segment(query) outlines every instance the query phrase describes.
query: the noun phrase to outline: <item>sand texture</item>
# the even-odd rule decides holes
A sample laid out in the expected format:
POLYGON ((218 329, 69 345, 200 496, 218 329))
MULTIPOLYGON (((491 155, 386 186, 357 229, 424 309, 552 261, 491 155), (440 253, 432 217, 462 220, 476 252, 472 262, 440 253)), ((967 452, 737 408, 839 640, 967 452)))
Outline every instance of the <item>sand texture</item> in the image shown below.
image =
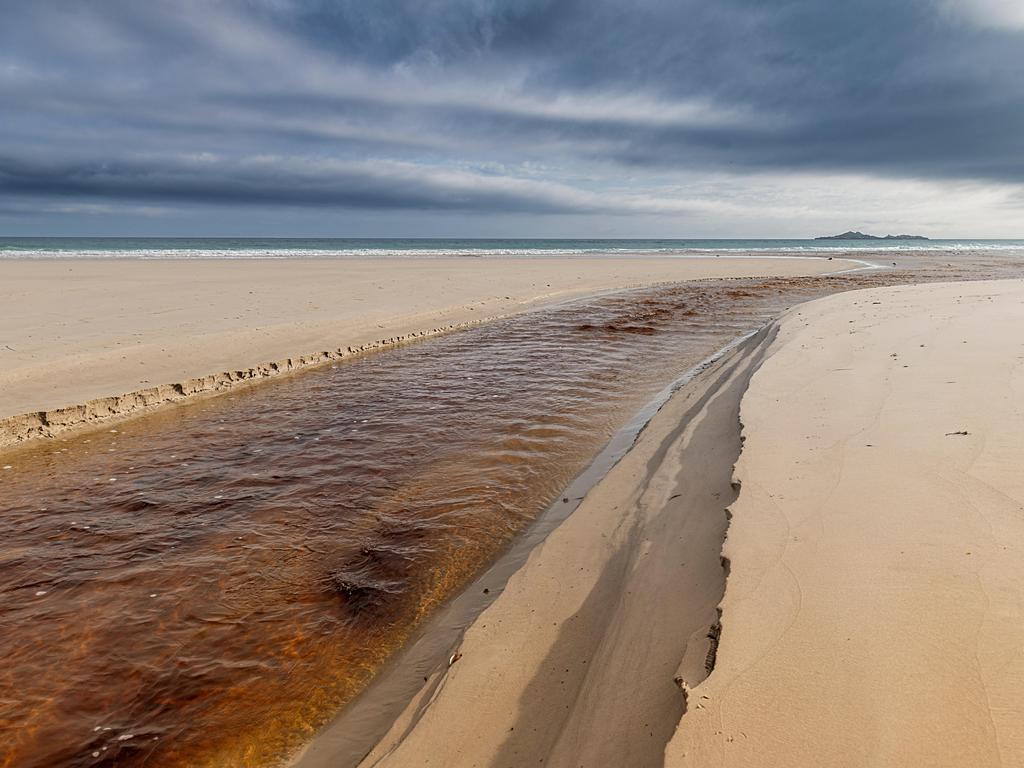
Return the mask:
POLYGON ((843 294, 804 305, 786 315, 772 353, 755 376, 741 406, 746 442, 736 473, 742 484, 724 549, 732 565, 722 609, 722 633, 715 672, 691 694, 691 707, 666 753, 669 766, 819 766, 1016 766, 1024 764, 1024 384, 1024 283, 1013 281, 891 288, 843 294))
POLYGON ((612 289, 710 277, 817 274, 858 265, 836 259, 679 259, 675 258, 571 259, 443 259, 207 261, 73 260, 0 260, 0 447, 237 385, 388 344, 434 334, 574 296, 612 289))
MULTIPOLYGON (((580 507, 532 552, 525 566, 512 576, 500 597, 478 617, 454 652, 462 654, 428 695, 415 702, 364 764, 391 768, 421 766, 661 766, 665 746, 686 709, 687 691, 704 679, 713 663, 719 603, 726 583, 720 553, 727 522, 726 507, 733 497, 732 468, 740 449, 738 402, 766 340, 763 332, 677 393, 642 432, 634 448, 589 492, 580 507)), ((326 757, 302 766, 339 765, 326 757)))
MULTIPOLYGON (((702 767, 1009 766, 1024 764, 1024 604, 1024 454, 1024 281, 1006 281, 889 288, 847 293, 802 305, 682 390, 657 414, 629 452, 540 546, 450 652, 461 656, 431 679, 363 765, 391 768, 556 766, 702 767)), ((323 752, 308 768, 340 764, 323 752)))

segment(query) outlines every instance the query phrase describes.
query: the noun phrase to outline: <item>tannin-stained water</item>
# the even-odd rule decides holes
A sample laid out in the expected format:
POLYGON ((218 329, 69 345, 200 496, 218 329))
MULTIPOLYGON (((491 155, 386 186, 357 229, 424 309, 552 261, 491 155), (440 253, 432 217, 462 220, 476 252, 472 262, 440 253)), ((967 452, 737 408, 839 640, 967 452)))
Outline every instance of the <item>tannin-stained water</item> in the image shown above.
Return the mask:
POLYGON ((469 580, 581 470, 617 427, 672 378, 736 336, 800 299, 845 289, 911 278, 911 274, 862 273, 832 278, 707 281, 591 298, 359 359, 132 421, 119 427, 9 455, 0 476, 0 760, 4 766, 267 765, 287 755, 356 693, 431 609, 469 580))

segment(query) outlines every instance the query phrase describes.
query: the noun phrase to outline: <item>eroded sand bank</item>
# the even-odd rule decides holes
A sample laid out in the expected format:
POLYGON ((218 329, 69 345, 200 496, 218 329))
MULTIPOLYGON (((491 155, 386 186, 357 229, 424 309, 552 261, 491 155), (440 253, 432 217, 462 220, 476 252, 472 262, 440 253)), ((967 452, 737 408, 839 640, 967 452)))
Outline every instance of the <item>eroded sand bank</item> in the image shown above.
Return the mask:
MULTIPOLYGON (((1024 281, 1005 281, 888 288, 839 295, 800 306, 782 318, 777 336, 727 359, 664 406, 627 456, 592 490, 576 512, 548 537, 452 651, 462 656, 433 679, 363 764, 367 766, 775 766, 1004 766, 1024 763, 1024 604, 1024 476, 1019 471, 1024 445, 1024 281), (746 439, 734 474, 731 465, 740 451, 740 413, 746 439), (737 501, 730 481, 743 480, 737 501)), ((342 764, 313 749, 304 756, 306 766, 342 764)))
MULTIPOLYGON (((726 583, 720 552, 727 521, 726 507, 733 498, 732 467, 740 448, 738 405, 750 374, 755 370, 770 332, 764 331, 679 390, 642 432, 633 449, 591 490, 577 510, 536 547, 496 601, 472 624, 457 647, 458 661, 431 680, 364 763, 385 766, 661 765, 664 747, 686 709, 687 691, 704 679, 714 660, 717 610, 726 583)), ((359 758, 335 749, 347 741, 329 730, 296 761, 301 768, 353 765, 359 758)), ((368 727, 347 719, 343 727, 368 727)))
POLYGON ((1024 764, 1024 473, 1024 282, 1014 281, 891 288, 838 295, 802 306, 785 317, 775 350, 754 378, 741 408, 748 438, 736 472, 743 484, 724 550, 732 563, 723 609, 723 629, 716 670, 696 692, 699 708, 690 709, 668 751, 669 766, 1007 766, 1024 764))
POLYGON ((820 259, 632 258, 472 259, 430 259, 269 260, 265 261, 0 260, 0 448, 32 437, 57 434, 63 430, 332 359, 367 347, 434 333, 586 293, 673 281, 718 277, 821 274, 857 264, 820 259))

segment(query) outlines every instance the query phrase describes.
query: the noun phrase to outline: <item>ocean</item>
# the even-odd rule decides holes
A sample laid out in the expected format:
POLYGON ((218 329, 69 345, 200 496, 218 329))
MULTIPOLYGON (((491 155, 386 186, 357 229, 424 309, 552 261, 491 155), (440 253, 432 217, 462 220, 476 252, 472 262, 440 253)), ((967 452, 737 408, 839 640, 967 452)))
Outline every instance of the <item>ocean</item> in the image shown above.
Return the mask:
POLYGON ((497 239, 237 238, 109 238, 33 237, 29 238, 0 238, 0 258, 97 258, 204 259, 339 258, 466 257, 618 256, 628 254, 699 256, 749 252, 792 254, 827 251, 902 252, 1024 252, 1024 240, 959 239, 927 240, 831 240, 783 239, 497 239))

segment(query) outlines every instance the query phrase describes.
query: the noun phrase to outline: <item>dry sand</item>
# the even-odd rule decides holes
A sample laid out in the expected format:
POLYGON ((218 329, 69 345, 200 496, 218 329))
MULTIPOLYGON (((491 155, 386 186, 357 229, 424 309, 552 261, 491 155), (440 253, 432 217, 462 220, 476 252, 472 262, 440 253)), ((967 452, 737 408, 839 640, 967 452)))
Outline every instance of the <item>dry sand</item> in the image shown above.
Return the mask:
POLYGON ((785 317, 775 350, 754 378, 741 410, 748 438, 736 473, 743 483, 724 550, 732 563, 723 609, 719 660, 667 752, 669 766, 1016 766, 1024 764, 1024 609, 1024 284, 1014 281, 893 288, 840 295, 805 305, 785 317))
POLYGON ((639 258, 607 259, 441 259, 208 261, 68 260, 0 260, 0 446, 146 408, 341 356, 354 349, 441 331, 578 295, 611 289, 709 277, 815 274, 856 266, 849 262, 814 259, 639 258))
MULTIPOLYGON (((363 765, 396 768, 428 766, 630 766, 751 766, 1003 766, 1024 764, 1024 604, 1024 473, 1024 281, 888 288, 844 294, 803 305, 784 316, 776 338, 748 345, 670 399, 625 457, 531 556, 500 596, 468 630, 457 650, 462 657, 430 683, 363 765), (740 413, 746 438, 735 474, 743 486, 735 500, 732 463, 740 452, 740 413), (733 514, 721 562, 727 504, 733 514)), ((306 765, 343 765, 322 754, 306 765)))

